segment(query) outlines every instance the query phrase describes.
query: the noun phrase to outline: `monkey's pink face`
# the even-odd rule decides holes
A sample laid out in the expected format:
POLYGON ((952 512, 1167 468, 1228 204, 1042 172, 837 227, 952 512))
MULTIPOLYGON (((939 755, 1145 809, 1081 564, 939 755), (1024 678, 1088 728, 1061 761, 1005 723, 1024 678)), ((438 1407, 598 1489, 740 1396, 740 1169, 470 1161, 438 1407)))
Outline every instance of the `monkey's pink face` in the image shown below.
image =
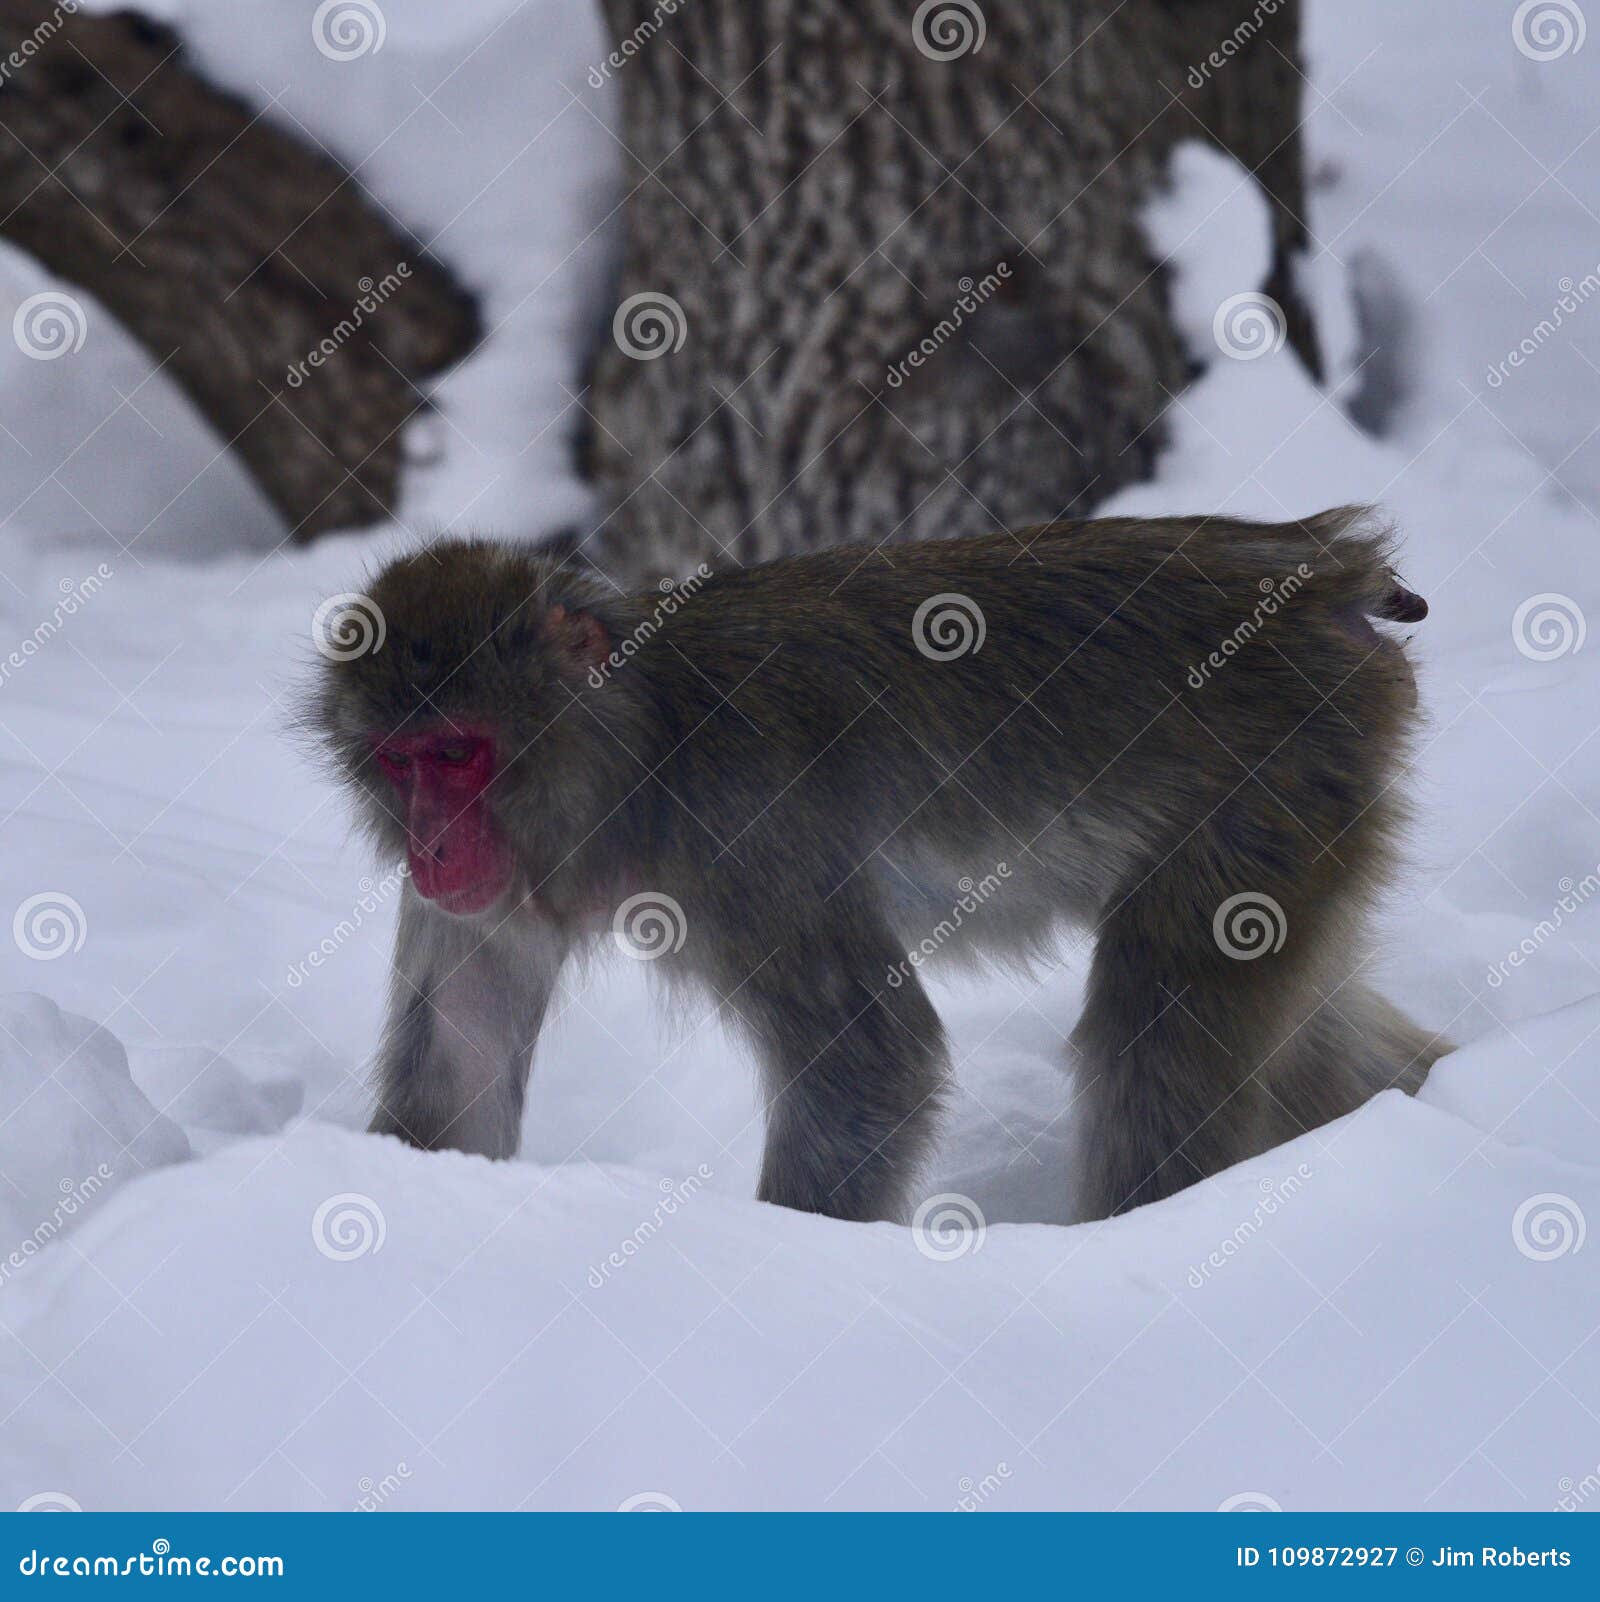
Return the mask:
POLYGON ((409 871, 417 892, 455 916, 469 916, 487 910, 509 889, 516 864, 510 844, 489 808, 486 794, 497 770, 496 740, 488 730, 456 728, 375 739, 373 752, 381 769, 397 791, 407 836, 409 871))

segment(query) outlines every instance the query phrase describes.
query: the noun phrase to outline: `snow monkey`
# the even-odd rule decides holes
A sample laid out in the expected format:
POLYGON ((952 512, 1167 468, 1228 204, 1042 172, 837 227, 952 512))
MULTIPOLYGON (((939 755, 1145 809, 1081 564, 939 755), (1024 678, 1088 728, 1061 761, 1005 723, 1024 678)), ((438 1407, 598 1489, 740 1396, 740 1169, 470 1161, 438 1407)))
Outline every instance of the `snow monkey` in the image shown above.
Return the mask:
POLYGON ((362 598, 382 621, 375 650, 324 652, 312 720, 381 852, 407 864, 372 1127, 424 1147, 513 1155, 530 1060, 564 958, 575 945, 655 917, 657 968, 713 991, 760 1056, 767 1125, 759 1197, 852 1221, 903 1218, 934 1139, 949 1068, 944 1032, 919 975, 925 953, 1027 959, 1071 923, 1096 937, 1076 1047, 1077 1212, 1100 1217, 1155 1199, 1352 1109, 1384 1087, 1414 1091, 1444 1046, 1364 985, 1363 913, 1392 870, 1401 778, 1418 697, 1403 645, 1371 620, 1418 621, 1427 606, 1395 580, 1387 536, 1358 508, 1272 526, 1218 517, 1086 521, 921 545, 838 547, 624 597, 525 548, 479 540, 435 544, 391 563, 362 598))

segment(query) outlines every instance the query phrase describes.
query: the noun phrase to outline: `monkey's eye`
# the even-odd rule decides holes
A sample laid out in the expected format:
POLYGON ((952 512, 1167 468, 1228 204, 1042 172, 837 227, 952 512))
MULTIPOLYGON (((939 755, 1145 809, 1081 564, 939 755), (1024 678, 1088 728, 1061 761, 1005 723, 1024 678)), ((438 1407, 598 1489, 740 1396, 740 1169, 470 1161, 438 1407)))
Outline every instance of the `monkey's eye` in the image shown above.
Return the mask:
POLYGON ((439 748, 437 755, 439 761, 452 765, 459 765, 468 761, 473 753, 473 748, 465 743, 455 743, 439 748))
POLYGON ((379 749, 376 753, 379 764, 390 774, 407 771, 411 765, 411 756, 389 749, 379 749))

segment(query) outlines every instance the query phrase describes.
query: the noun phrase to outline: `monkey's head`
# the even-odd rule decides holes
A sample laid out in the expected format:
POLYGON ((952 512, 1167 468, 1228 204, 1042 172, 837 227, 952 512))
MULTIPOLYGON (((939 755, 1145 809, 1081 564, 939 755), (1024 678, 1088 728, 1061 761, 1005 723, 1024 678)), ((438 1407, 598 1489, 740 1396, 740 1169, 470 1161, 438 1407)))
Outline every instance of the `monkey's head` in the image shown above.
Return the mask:
POLYGON ((488 913, 518 886, 525 891, 557 866, 583 810, 581 770, 600 733, 579 700, 597 698, 593 682, 612 645, 597 586, 515 547, 476 541, 438 544, 392 562, 361 596, 339 596, 319 613, 318 648, 324 658, 311 718, 342 776, 356 792, 361 817, 387 855, 406 860, 415 891, 455 916, 488 913))

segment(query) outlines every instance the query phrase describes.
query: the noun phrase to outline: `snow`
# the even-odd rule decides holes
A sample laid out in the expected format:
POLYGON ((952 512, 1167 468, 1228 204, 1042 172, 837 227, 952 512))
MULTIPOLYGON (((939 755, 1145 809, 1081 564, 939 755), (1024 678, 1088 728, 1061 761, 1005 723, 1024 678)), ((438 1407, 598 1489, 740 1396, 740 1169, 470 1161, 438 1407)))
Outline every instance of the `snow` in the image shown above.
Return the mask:
MULTIPOLYGON (((614 955, 570 974, 536 1066, 519 1162, 423 1154, 361 1134, 394 895, 351 839, 337 799, 289 735, 290 694, 309 666, 312 611, 435 518, 531 534, 583 501, 562 446, 583 330, 603 295, 616 150, 583 80, 599 34, 583 6, 386 6, 383 49, 337 64, 310 48, 306 7, 174 5, 206 68, 303 120, 492 295, 494 336, 441 387, 440 459, 410 484, 401 527, 271 555, 272 522, 149 363, 91 304, 84 348, 57 361, 0 360, 4 626, 30 649, 0 667, 0 916, 2 994, 0 1086, 0 1290, 0 1506, 57 1490, 87 1507, 619 1507, 1165 1507, 1554 1507, 1599 1461, 1600 1371, 1594 1348, 1600 1202, 1600 762, 1594 572, 1593 307, 1581 310, 1498 388, 1484 373, 1544 315, 1557 277, 1593 266, 1592 51, 1537 64, 1517 51, 1500 7, 1432 26, 1374 1, 1312 8, 1309 148, 1325 167, 1305 274, 1336 358, 1328 391, 1311 384, 1288 349, 1226 350, 1217 308, 1259 284, 1263 208, 1224 157, 1186 147, 1148 221, 1202 376, 1175 401, 1160 473, 1105 509, 1294 515, 1357 499, 1381 502, 1403 531, 1404 578, 1434 609, 1414 634, 1424 708, 1410 872, 1387 904, 1373 982, 1460 1043, 1414 1101, 1395 1094, 1168 1201, 1109 1223, 1063 1227, 1070 1088, 1062 1067, 1083 991, 1082 951, 1048 974, 937 982, 960 1075, 923 1229, 849 1226, 754 1204, 760 1133, 750 1065, 701 1007, 659 1008, 647 965, 614 955), (1349 285, 1364 252, 1400 285, 1415 332, 1415 390, 1382 441, 1353 425, 1349 285)), ((14 253, 0 265, 16 305, 47 281, 14 253)))
POLYGON ((1312 3, 1305 47, 1314 88, 1307 91, 1311 161, 1333 181, 1316 196, 1318 256, 1349 263, 1364 250, 1381 258, 1402 282, 1419 326, 1418 388, 1404 438, 1416 450, 1463 407, 1470 407, 1482 436, 1522 447, 1549 469, 1555 496, 1591 514, 1600 501, 1600 436, 1592 402, 1600 359, 1600 304, 1588 299, 1538 351, 1536 360, 1497 387, 1489 372, 1548 318, 1563 293, 1600 267, 1600 160, 1595 159, 1593 107, 1600 94, 1600 55, 1594 43, 1552 54, 1582 8, 1568 0, 1532 6, 1395 6, 1380 0, 1355 0, 1350 4, 1312 3))
POLYGON ((595 1272, 669 1194, 646 1173, 422 1155, 309 1122, 281 1141, 256 1139, 142 1182, 72 1237, 107 1280, 60 1253, 33 1267, 6 1377, 23 1401, 6 1428, 6 1486, 66 1488, 87 1507, 160 1505, 354 1507, 363 1482, 408 1470, 392 1506, 604 1508, 653 1490, 688 1508, 953 1506, 974 1484, 999 1479, 994 1507, 1214 1505, 1239 1491, 1263 1491, 1286 1507, 1504 1503, 1508 1488, 1474 1453, 1485 1443, 1496 1466, 1553 1506, 1552 1443, 1570 1442, 1563 1469, 1588 1470, 1572 1428, 1573 1394, 1593 1405, 1593 1366, 1569 1360, 1591 1330, 1593 1284, 1580 1254, 1538 1262, 1516 1252, 1509 1220, 1526 1196, 1551 1188, 1599 1201, 1592 1171, 1486 1137, 1473 1123, 1389 1093, 1371 1114, 1262 1158, 1143 1216, 1092 1229, 992 1226, 978 1250, 940 1261, 920 1254, 909 1231, 780 1215, 714 1188, 689 1192, 620 1269, 595 1272), (352 1198, 342 1256, 320 1251, 311 1220, 336 1190, 352 1198), (1205 1262, 1277 1196, 1265 1226, 1207 1274, 1205 1262))
MULTIPOLYGON (((1182 265, 1168 273, 1171 311, 1191 357, 1202 364, 1215 360, 1219 308, 1230 306, 1234 310, 1266 299, 1252 290, 1266 280, 1271 265, 1270 222, 1266 199, 1258 186, 1243 181, 1239 164, 1214 147, 1192 139, 1179 144, 1169 160, 1165 189, 1147 203, 1144 214, 1145 233, 1162 258, 1175 258, 1182 265), (1199 234, 1223 242, 1225 248, 1191 251, 1186 247, 1199 234)), ((1263 351, 1283 334, 1270 318, 1262 319, 1263 351)), ((1254 348, 1247 325, 1243 341, 1233 346, 1236 359, 1253 359, 1254 348)))
POLYGON ((5 1187, 0 1193, 0 1243, 33 1254, 31 1246, 44 1243, 96 1198, 134 1174, 188 1158, 191 1148, 179 1127, 155 1107, 131 1077, 126 1052, 113 1035, 87 1019, 65 1013, 42 995, 13 995, 0 999, 0 1036, 4 1041, 0 1082, 0 1127, 4 1127, 5 1187))

